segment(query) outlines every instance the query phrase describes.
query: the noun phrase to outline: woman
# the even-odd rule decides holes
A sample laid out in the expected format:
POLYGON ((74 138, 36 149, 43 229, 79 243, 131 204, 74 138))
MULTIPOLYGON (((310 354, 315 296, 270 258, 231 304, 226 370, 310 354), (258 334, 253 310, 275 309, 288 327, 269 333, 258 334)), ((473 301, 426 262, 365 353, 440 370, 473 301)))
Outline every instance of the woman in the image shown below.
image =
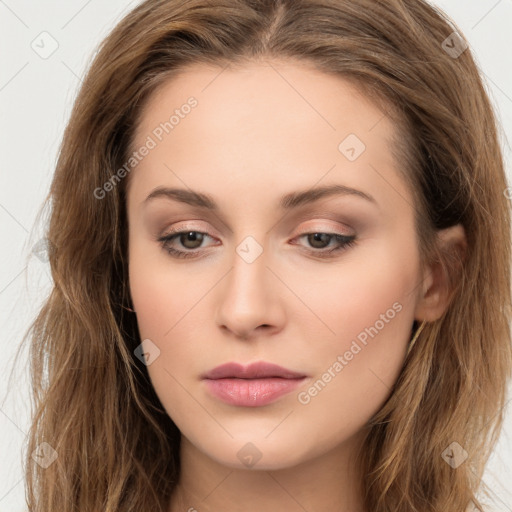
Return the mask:
POLYGON ((483 510, 476 496, 487 457, 499 432, 510 366, 510 222, 504 170, 493 113, 471 54, 462 36, 444 15, 423 1, 260 0, 147 1, 130 12, 104 41, 84 81, 64 137, 50 194, 49 255, 55 287, 32 328, 32 368, 36 406, 27 459, 28 494, 30 511, 224 510, 399 511, 483 510))

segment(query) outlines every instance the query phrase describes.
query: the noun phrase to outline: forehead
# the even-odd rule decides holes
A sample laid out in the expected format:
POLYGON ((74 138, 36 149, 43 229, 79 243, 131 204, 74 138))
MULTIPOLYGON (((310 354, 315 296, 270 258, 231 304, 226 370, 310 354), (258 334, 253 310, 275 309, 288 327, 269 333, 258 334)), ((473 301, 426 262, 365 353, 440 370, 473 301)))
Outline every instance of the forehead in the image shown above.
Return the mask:
POLYGON ((151 176, 158 180, 178 182, 177 176, 187 177, 185 185, 219 190, 240 178, 252 190, 264 193, 270 182, 284 190, 291 179, 298 187, 311 186, 328 173, 330 182, 339 178, 349 186, 356 180, 360 185, 369 180, 384 182, 377 174, 398 167, 391 146, 399 130, 383 109, 364 94, 355 82, 319 71, 309 64, 295 61, 270 60, 225 67, 196 64, 185 68, 161 85, 148 100, 139 120, 132 149, 141 148, 150 137, 155 143, 154 147, 130 176, 130 181, 148 182, 151 176), (194 98, 195 107, 189 108, 190 98, 194 98))
POLYGON ((366 117, 374 117, 379 123, 391 107, 389 103, 380 107, 374 98, 370 99, 354 79, 325 73, 305 61, 291 60, 263 60, 238 64, 227 64, 223 67, 197 63, 178 70, 176 74, 160 85, 147 100, 140 117, 137 135, 148 133, 154 128, 153 123, 159 120, 168 120, 171 114, 192 96, 196 98, 201 107, 195 111, 195 118, 200 117, 203 125, 207 118, 215 115, 214 123, 222 128, 222 122, 229 118, 230 126, 236 115, 239 125, 243 123, 247 129, 258 129, 258 112, 262 114, 272 110, 273 116, 267 120, 267 131, 272 131, 271 120, 283 121, 283 117, 296 121, 303 121, 300 127, 306 133, 306 128, 323 131, 329 134, 350 127, 361 135, 374 126, 367 126, 366 117))

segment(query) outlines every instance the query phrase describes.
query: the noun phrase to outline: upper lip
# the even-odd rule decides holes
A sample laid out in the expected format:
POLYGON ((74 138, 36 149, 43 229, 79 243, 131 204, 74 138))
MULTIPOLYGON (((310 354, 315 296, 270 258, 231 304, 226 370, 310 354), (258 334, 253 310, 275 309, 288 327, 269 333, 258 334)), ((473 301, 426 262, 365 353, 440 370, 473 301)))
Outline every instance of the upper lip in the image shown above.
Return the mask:
POLYGON ((266 362, 256 362, 245 366, 241 364, 233 362, 229 362, 216 367, 201 376, 204 379, 211 379, 236 378, 247 379, 270 378, 274 377, 279 378, 294 379, 305 378, 305 374, 298 373, 275 364, 266 362))

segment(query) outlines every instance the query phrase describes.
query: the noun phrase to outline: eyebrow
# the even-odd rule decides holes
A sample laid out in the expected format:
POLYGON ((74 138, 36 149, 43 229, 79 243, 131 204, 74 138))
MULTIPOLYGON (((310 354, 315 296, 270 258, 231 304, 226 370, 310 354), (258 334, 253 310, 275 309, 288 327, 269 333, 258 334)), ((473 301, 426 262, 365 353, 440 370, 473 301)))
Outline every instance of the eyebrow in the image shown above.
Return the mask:
MULTIPOLYGON (((279 207, 284 210, 290 210, 319 200, 323 198, 335 195, 350 195, 359 197, 377 205, 377 201, 370 195, 362 191, 339 184, 314 188, 306 190, 293 192, 282 196, 279 202, 279 207)), ((189 205, 207 209, 215 212, 219 212, 219 207, 213 198, 209 195, 195 191, 178 188, 157 187, 148 195, 144 201, 145 204, 154 199, 159 198, 165 198, 178 201, 189 205)))

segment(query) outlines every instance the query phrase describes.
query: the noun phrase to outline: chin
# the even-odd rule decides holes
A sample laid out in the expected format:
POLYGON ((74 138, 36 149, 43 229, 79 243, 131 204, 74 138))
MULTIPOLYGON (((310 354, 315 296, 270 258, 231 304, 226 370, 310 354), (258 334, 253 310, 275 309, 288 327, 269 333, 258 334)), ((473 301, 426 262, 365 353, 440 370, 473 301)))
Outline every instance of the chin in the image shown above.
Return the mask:
POLYGON ((222 465, 233 469, 258 470, 277 470, 291 468, 300 464, 315 456, 315 454, 309 453, 303 442, 299 439, 295 439, 289 436, 285 439, 281 438, 273 440, 265 439, 262 435, 252 440, 246 435, 238 439, 230 439, 223 443, 216 443, 215 446, 203 444, 199 449, 211 459, 222 465), (301 451, 297 450, 297 445, 301 446, 301 451))

